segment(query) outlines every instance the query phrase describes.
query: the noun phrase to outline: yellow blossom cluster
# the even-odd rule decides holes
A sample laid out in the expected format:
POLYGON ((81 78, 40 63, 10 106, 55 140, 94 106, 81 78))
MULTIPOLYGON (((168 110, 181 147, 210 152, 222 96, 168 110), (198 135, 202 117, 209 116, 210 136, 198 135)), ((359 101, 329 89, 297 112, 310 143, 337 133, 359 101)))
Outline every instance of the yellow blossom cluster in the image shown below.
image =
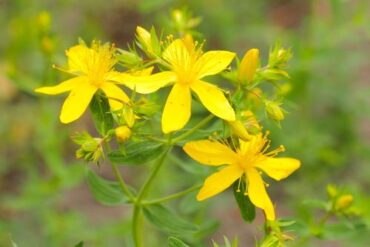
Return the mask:
MULTIPOLYGON (((192 95, 196 96, 204 107, 212 114, 223 120, 229 125, 232 132, 238 137, 236 147, 225 142, 210 140, 197 140, 186 143, 183 148, 188 155, 200 163, 211 166, 225 166, 207 178, 197 197, 199 201, 213 196, 223 191, 236 181, 243 179, 247 186, 246 193, 254 205, 264 210, 267 220, 275 220, 275 212, 274 207, 266 191, 265 184, 261 176, 262 172, 276 180, 284 179, 301 166, 299 160, 291 158, 275 158, 275 154, 285 150, 282 146, 273 151, 267 152, 270 143, 266 134, 250 134, 238 116, 228 97, 220 87, 210 82, 208 77, 219 74, 228 68, 236 56, 234 52, 219 50, 203 52, 203 46, 193 41, 192 37, 188 35, 177 39, 168 39, 167 43, 161 43, 163 50, 158 54, 151 33, 141 27, 137 27, 137 34, 138 40, 146 53, 161 64, 156 69, 157 73, 152 73, 153 67, 148 66, 134 73, 130 70, 124 71, 118 71, 115 67, 117 63, 116 48, 112 45, 95 42, 89 47, 84 44, 74 46, 66 51, 68 62, 67 69, 61 69, 74 77, 54 86, 37 88, 35 92, 52 95, 70 92, 63 104, 60 116, 61 123, 69 123, 81 117, 89 105, 94 95, 101 90, 107 97, 112 110, 122 109, 130 100, 121 85, 139 94, 148 94, 153 93, 165 87, 172 87, 168 96, 162 112, 161 123, 162 130, 165 134, 180 130, 188 123, 191 117, 192 95)), ((250 83, 254 80, 259 64, 259 49, 250 49, 239 64, 236 80, 242 83, 250 83)), ((118 139, 123 142, 127 140, 132 134, 130 128, 123 126, 115 129, 118 139)), ((253 121, 253 125, 260 128, 252 113, 247 109, 243 109, 253 121)), ((284 117, 275 109, 274 114, 279 116, 279 121, 284 117)))

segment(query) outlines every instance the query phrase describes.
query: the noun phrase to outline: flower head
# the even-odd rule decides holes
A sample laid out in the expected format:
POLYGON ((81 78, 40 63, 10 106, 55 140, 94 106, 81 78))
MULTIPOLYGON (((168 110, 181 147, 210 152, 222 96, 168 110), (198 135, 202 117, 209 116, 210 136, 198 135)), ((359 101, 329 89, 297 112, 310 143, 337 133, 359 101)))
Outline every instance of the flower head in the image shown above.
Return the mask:
POLYGON ((262 172, 276 180, 280 180, 287 177, 293 172, 300 167, 300 161, 292 158, 277 158, 273 157, 278 153, 285 150, 282 146, 270 152, 265 152, 269 147, 269 142, 265 135, 259 134, 251 137, 250 141, 239 140, 240 145, 235 151, 228 146, 219 142, 206 140, 189 142, 183 148, 186 153, 195 160, 203 164, 211 166, 217 166, 226 165, 224 168, 208 177, 197 196, 197 200, 203 200, 213 196, 225 190, 237 180, 242 179, 246 180, 247 187, 246 191, 252 203, 257 207, 263 209, 268 220, 275 220, 275 214, 273 205, 266 191, 265 184, 260 173, 262 172))
POLYGON ((219 73, 227 67, 231 62, 235 55, 234 53, 226 51, 211 51, 202 53, 201 49, 193 44, 189 44, 189 39, 185 40, 177 39, 170 43, 163 53, 162 57, 169 66, 170 70, 147 76, 136 77, 128 74, 123 75, 126 86, 140 93, 150 93, 170 84, 174 84, 172 89, 167 99, 162 116, 162 129, 165 134, 183 128, 190 118, 191 114, 191 91, 195 92, 204 106, 213 114, 223 119, 230 121, 235 121, 235 113, 222 91, 218 87, 203 80, 204 77, 219 73))
POLYGON ((128 96, 114 83, 120 81, 119 73, 114 71, 113 67, 116 62, 114 55, 115 48, 107 44, 102 45, 97 42, 93 42, 91 48, 81 44, 72 47, 65 52, 68 59, 68 68, 64 71, 76 76, 55 86, 37 88, 35 91, 39 93, 54 95, 70 91, 70 94, 64 102, 60 116, 61 122, 68 123, 78 119, 84 112, 88 106, 94 94, 100 89, 104 92, 109 99, 110 106, 114 109, 118 109, 122 107, 122 102, 128 102, 128 96))

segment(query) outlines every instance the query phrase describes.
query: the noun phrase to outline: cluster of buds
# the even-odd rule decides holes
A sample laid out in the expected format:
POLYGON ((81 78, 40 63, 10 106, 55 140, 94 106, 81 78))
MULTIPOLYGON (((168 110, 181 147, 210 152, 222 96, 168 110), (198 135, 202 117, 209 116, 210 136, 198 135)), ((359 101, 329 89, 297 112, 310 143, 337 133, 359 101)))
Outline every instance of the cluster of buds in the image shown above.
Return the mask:
POLYGON ((116 122, 119 124, 119 127, 115 128, 115 130, 114 130, 116 138, 119 143, 123 143, 129 140, 132 134, 132 129, 135 123, 135 119, 136 117, 133 110, 131 106, 127 105, 125 105, 120 111, 120 112, 115 115, 116 122))
POLYGON ((96 138, 92 137, 89 133, 85 132, 81 132, 83 133, 76 133, 72 138, 73 141, 81 147, 76 151, 76 157, 79 158, 83 159, 86 161, 98 162, 101 157, 104 155, 102 143, 103 145, 104 139, 102 138, 96 138))
POLYGON ((330 202, 330 211, 335 214, 338 215, 348 215, 346 216, 354 215, 358 215, 359 213, 357 209, 353 206, 354 198, 352 194, 346 193, 342 190, 335 186, 336 185, 329 184, 327 187, 327 192, 330 202))

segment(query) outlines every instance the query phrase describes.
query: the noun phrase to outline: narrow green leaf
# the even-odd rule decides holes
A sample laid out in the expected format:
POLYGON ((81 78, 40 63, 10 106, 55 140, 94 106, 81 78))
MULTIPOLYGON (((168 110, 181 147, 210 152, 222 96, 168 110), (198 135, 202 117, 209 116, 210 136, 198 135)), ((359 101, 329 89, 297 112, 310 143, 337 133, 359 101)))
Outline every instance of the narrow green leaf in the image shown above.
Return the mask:
POLYGON ((128 144, 123 151, 119 150, 115 150, 109 153, 108 157, 111 161, 119 164, 132 165, 140 165, 152 160, 156 159, 159 155, 163 153, 166 147, 161 143, 144 141, 145 142, 133 142, 128 144))
POLYGON ((99 202, 105 205, 115 205, 124 203, 128 201, 128 199, 125 195, 117 182, 112 181, 104 179, 100 177, 92 171, 88 169, 87 175, 87 179, 88 185, 95 199, 99 202))
POLYGON ((190 247, 189 245, 185 243, 181 240, 175 237, 172 236, 168 238, 168 246, 171 247, 190 247))
POLYGON ((244 194, 244 193, 246 189, 246 185, 244 181, 242 180, 237 180, 233 185, 233 191, 234 197, 239 207, 241 215, 244 220, 248 222, 252 222, 254 220, 255 216, 255 207, 250 200, 248 196, 244 194))
POLYGON ((99 133, 104 136, 109 130, 113 128, 113 118, 110 112, 110 107, 108 101, 108 99, 99 94, 95 94, 90 104, 90 108, 95 126, 99 133))
POLYGON ((186 221, 178 216, 179 215, 174 214, 169 210, 161 205, 157 204, 153 205, 143 208, 144 214, 149 221, 163 231, 169 233, 179 233, 183 234, 188 233, 193 233, 197 231, 198 227, 186 221))
POLYGON ((83 241, 80 242, 73 247, 83 247, 84 245, 83 241))

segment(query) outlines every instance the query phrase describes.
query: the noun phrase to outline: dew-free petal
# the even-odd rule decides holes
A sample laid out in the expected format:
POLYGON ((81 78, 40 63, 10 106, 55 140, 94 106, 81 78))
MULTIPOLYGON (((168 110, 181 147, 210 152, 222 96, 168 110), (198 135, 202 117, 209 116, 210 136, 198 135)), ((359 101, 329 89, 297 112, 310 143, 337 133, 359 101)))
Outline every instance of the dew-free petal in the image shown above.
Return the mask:
POLYGON ((175 84, 172 89, 167 99, 162 115, 162 129, 164 133, 167 133, 178 130, 184 127, 190 118, 191 112, 191 94, 189 86, 179 84, 175 84))
POLYGON ((114 81, 118 82, 139 93, 144 94, 148 94, 154 92, 163 87, 176 80, 176 74, 170 71, 166 71, 151 75, 141 76, 136 76, 125 73, 122 73, 114 75, 114 81))
POLYGON ((223 191, 233 184, 238 178, 240 178, 243 172, 240 168, 240 167, 232 165, 230 165, 213 174, 206 179, 203 186, 199 192, 197 196, 197 200, 201 201, 222 192, 223 191))
POLYGON ((274 158, 269 157, 254 165, 258 168, 265 172, 267 175, 276 180, 280 180, 285 178, 287 177, 296 170, 300 167, 300 161, 296 159, 292 158, 274 158))
POLYGON ((90 84, 86 83, 84 83, 75 88, 71 91, 69 95, 64 102, 62 108, 60 117, 60 121, 63 123, 69 123, 77 119, 84 113, 97 89, 96 87, 90 84))
POLYGON ((186 143, 183 148, 184 150, 190 157, 199 162, 206 165, 217 166, 227 164, 234 164, 237 159, 236 153, 227 146, 218 142, 206 140, 202 140, 198 141, 194 141, 186 143))
POLYGON ((82 84, 87 82, 87 78, 83 76, 79 76, 81 77, 76 77, 62 82, 59 84, 55 86, 43 87, 35 89, 35 92, 40 93, 51 95, 54 95, 63 93, 71 90, 76 87, 77 87, 82 84))
POLYGON ((248 194, 251 201, 255 206, 263 209, 265 213, 268 220, 275 220, 275 213, 273 205, 266 191, 264 183, 259 173, 256 169, 252 168, 246 172, 248 185, 248 194))
POLYGON ((197 76, 198 80, 206 76, 213 75, 219 73, 225 69, 231 62, 235 56, 235 53, 226 51, 210 51, 205 53, 199 58, 194 66, 194 71, 196 71, 197 76))
POLYGON ((235 113, 233 109, 225 96, 221 90, 216 86, 206 82, 200 80, 195 83, 191 85, 191 89, 195 91, 203 105, 212 113, 217 116, 228 121, 235 121, 235 113))
POLYGON ((109 104, 113 110, 117 110, 122 108, 123 106, 122 102, 119 101, 127 102, 130 100, 129 99, 125 92, 120 88, 116 85, 112 83, 106 82, 101 86, 101 88, 104 92, 108 98, 109 102, 109 104))

